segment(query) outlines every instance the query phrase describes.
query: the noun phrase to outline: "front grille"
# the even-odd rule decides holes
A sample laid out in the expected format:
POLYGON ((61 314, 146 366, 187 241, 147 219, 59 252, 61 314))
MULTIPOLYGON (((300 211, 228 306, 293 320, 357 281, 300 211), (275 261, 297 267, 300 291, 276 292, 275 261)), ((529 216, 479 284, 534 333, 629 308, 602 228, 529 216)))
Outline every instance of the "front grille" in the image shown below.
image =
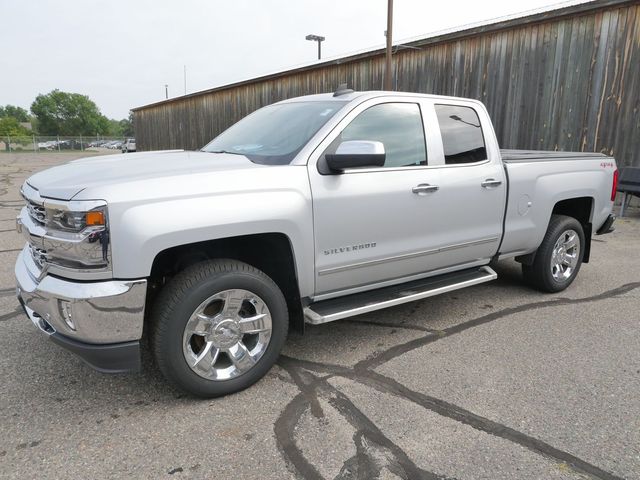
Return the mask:
POLYGON ((35 203, 28 200, 26 205, 29 215, 35 222, 43 226, 45 222, 45 210, 44 206, 35 203))
POLYGON ((29 243, 28 246, 32 257, 37 266, 41 269, 43 268, 47 261, 48 257, 46 250, 39 248, 35 247, 29 243))

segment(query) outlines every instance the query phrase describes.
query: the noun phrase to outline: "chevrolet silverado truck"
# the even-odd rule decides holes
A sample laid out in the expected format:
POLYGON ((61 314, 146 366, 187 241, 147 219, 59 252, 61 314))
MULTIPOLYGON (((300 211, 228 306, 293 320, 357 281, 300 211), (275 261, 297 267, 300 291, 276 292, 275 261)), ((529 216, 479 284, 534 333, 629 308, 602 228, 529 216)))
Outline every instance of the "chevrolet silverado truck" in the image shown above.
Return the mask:
POLYGON ((500 150, 489 115, 481 102, 469 99, 396 92, 356 92, 343 88, 333 93, 294 98, 259 109, 229 128, 199 151, 160 151, 79 159, 32 175, 20 189, 26 203, 16 222, 27 241, 15 264, 18 298, 30 320, 53 341, 74 352, 93 367, 106 373, 140 369, 141 344, 170 383, 203 398, 222 395, 248 387, 267 373, 277 359, 289 330, 302 331, 305 323, 317 325, 491 281, 498 276, 492 267, 501 259, 520 261, 525 279, 538 290, 555 293, 568 287, 590 256, 591 236, 611 232, 617 175, 615 159, 602 154, 500 150))

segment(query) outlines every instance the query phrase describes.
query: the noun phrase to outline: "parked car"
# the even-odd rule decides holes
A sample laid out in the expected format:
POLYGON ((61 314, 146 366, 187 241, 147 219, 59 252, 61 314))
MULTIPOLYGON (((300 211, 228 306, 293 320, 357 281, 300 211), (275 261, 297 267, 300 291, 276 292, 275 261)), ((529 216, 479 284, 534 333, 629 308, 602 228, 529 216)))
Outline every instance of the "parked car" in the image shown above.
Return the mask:
POLYGON ((135 139, 133 138, 128 138, 122 145, 122 153, 128 153, 135 152, 136 150, 136 146, 135 139))
POLYGON ((85 142, 81 142, 75 139, 71 139, 69 140, 61 141, 60 143, 60 147, 61 149, 82 150, 89 148, 89 144, 85 142))
POLYGON ((37 144, 39 149, 53 150, 53 149, 57 148, 58 141, 47 141, 45 142, 40 142, 37 144))
POLYGON ((116 372, 139 369, 141 340, 148 338, 159 369, 172 384, 197 396, 210 397, 238 391, 261 379, 276 361, 289 329, 303 331, 305 323, 321 324, 494 280, 496 261, 516 258, 528 283, 543 293, 566 290, 590 256, 591 235, 611 232, 617 175, 615 160, 602 154, 500 150, 485 106, 476 100, 394 92, 344 91, 291 99, 260 109, 231 127, 198 152, 135 153, 135 161, 121 157, 79 160, 32 175, 21 187, 26 204, 16 222, 28 241, 16 261, 17 295, 28 317, 42 332, 101 371, 116 372))

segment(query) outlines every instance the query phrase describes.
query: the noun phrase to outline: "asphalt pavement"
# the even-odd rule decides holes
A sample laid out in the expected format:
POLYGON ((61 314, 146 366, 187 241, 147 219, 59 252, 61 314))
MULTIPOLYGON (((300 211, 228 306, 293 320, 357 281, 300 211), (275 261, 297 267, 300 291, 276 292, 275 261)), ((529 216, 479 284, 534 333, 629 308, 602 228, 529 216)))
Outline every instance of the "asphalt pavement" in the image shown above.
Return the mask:
POLYGON ((499 265, 498 281, 326 325, 307 328, 305 336, 291 335, 280 361, 261 382, 241 393, 214 400, 197 400, 170 389, 148 361, 142 374, 100 375, 45 338, 18 308, 12 267, 24 241, 15 231, 15 218, 21 206, 18 187, 33 172, 82 156, 78 153, 0 154, 0 478, 61 478, 358 479, 640 479, 640 209, 632 207, 627 217, 618 220, 614 234, 594 238, 591 257, 569 290, 551 295, 532 291, 523 284, 518 265, 510 260, 499 265))

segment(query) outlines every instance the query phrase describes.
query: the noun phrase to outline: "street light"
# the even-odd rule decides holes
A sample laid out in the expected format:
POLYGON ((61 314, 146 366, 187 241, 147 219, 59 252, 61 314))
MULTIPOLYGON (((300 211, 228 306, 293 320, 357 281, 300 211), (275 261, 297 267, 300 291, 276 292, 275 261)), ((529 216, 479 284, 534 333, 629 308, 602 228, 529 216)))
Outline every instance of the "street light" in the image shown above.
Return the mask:
POLYGON ((306 40, 311 41, 316 41, 318 44, 318 60, 322 59, 321 58, 321 44, 325 39, 325 37, 311 34, 310 34, 305 37, 306 40))

